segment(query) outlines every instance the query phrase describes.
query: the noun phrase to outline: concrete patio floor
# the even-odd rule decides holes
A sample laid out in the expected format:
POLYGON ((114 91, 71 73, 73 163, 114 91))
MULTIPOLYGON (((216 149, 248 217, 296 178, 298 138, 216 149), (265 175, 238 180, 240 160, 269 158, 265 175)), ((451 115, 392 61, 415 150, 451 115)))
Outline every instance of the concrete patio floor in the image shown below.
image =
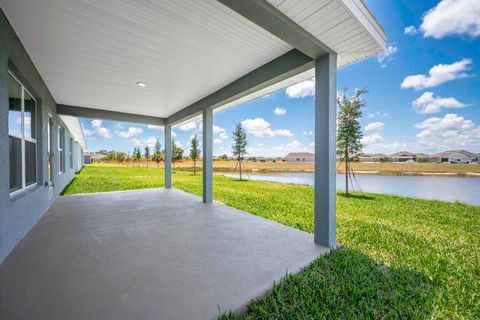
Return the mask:
POLYGON ((57 201, 0 266, 0 319, 209 319, 218 317, 220 310, 243 310, 250 300, 259 297, 272 287, 273 282, 280 279, 287 272, 296 272, 328 249, 313 243, 313 235, 216 203, 204 204, 199 197, 174 189, 149 189, 133 191, 104 193, 61 197, 57 201))

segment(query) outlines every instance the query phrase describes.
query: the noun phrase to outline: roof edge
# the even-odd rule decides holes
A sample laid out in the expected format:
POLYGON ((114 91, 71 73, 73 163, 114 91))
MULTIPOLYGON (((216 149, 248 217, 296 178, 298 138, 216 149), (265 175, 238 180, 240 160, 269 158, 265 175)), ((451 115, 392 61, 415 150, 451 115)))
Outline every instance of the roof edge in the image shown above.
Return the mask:
POLYGON ((385 31, 382 27, 378 21, 365 4, 363 0, 339 0, 345 8, 352 13, 352 17, 353 15, 365 29, 369 33, 370 33, 383 50, 387 49, 386 48, 386 42, 387 36, 385 31))

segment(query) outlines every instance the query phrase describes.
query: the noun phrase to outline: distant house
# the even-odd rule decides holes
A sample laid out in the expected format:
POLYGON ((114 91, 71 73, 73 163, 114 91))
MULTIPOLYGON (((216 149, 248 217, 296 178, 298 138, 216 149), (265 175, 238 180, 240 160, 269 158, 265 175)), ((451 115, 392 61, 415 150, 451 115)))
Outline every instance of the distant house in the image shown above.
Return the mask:
POLYGON ((375 153, 377 154, 363 154, 358 156, 359 162, 374 163, 384 162, 386 157, 385 155, 380 153, 375 153))
POLYGON ((91 162, 91 154, 88 152, 84 152, 83 156, 84 160, 84 164, 91 164, 92 160, 91 162))
POLYGON ((388 160, 392 162, 408 162, 412 161, 415 162, 417 158, 417 154, 406 151, 399 151, 401 152, 397 152, 388 156, 388 160))
POLYGON ((100 162, 106 158, 106 155, 101 153, 94 153, 90 155, 91 163, 98 162, 100 162))
POLYGON ((465 150, 450 150, 438 153, 431 156, 432 162, 443 163, 470 163, 479 161, 479 157, 475 154, 465 150))
POLYGON ((285 162, 314 162, 315 160, 315 156, 313 153, 305 152, 292 153, 294 152, 287 154, 284 159, 285 162))
POLYGON ((431 162, 431 156, 427 154, 423 153, 419 153, 417 154, 416 155, 416 162, 431 162))

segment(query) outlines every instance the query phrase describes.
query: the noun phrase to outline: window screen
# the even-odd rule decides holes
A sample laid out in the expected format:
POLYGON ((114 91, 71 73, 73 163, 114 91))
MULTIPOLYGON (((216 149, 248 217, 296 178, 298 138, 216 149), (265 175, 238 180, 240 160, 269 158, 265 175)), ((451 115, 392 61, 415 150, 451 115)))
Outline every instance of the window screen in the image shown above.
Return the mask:
POLYGON ((65 129, 61 127, 59 127, 58 141, 59 159, 59 171, 60 173, 64 173, 65 171, 65 129))
POLYGON ((71 137, 69 140, 69 156, 70 168, 73 169, 73 140, 71 137))
POLYGON ((22 158, 21 147, 22 141, 20 138, 9 136, 9 159, 10 171, 9 169, 10 177, 10 192, 13 192, 17 190, 22 189, 22 183, 23 179, 22 174, 22 158))

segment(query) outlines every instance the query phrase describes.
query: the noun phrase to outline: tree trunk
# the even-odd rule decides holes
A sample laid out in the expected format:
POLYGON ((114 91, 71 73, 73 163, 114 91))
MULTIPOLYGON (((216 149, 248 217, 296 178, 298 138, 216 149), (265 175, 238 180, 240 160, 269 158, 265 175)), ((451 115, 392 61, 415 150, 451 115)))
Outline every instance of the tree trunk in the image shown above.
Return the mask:
POLYGON ((196 159, 193 159, 194 163, 194 175, 196 175, 196 159))
POLYGON ((348 152, 348 146, 347 144, 345 151, 345 186, 346 194, 350 193, 349 192, 348 187, 348 163, 349 159, 348 152))
POLYGON ((240 170, 239 168, 240 176, 240 180, 242 180, 242 162, 239 158, 239 162, 240 170))

